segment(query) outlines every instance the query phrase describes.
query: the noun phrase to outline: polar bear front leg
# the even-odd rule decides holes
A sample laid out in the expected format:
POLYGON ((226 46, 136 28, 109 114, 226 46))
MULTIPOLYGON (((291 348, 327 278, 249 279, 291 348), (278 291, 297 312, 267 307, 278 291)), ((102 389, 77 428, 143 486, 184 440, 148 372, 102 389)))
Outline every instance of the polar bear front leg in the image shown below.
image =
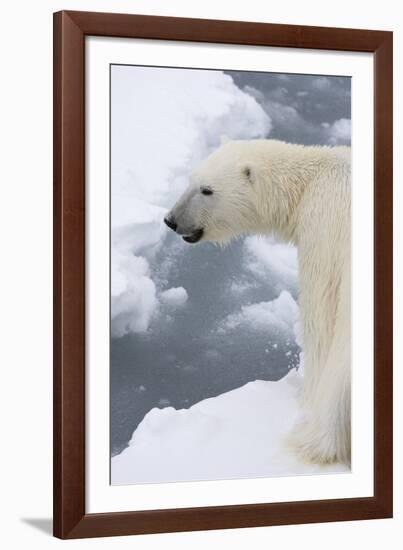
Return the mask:
POLYGON ((350 410, 350 394, 348 381, 339 379, 334 381, 331 388, 325 383, 320 385, 316 399, 311 403, 310 407, 305 409, 305 419, 294 427, 289 442, 296 453, 303 461, 319 464, 328 464, 339 462, 349 465, 351 461, 350 410))
POLYGON ((305 393, 303 397, 304 420, 295 426, 288 441, 299 456, 305 461, 322 464, 327 464, 337 462, 351 464, 351 411, 350 332, 350 324, 341 318, 336 324, 335 337, 327 360, 314 384, 308 384, 309 380, 305 381, 305 393))

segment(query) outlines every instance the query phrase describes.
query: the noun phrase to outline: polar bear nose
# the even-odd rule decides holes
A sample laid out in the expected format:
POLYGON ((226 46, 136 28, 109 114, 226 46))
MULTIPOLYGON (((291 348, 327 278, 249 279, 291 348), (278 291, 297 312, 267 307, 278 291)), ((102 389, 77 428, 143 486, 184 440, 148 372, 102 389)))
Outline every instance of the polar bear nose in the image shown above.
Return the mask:
POLYGON ((176 232, 177 228, 177 222, 176 224, 174 220, 169 217, 168 216, 164 218, 164 223, 171 229, 176 232))

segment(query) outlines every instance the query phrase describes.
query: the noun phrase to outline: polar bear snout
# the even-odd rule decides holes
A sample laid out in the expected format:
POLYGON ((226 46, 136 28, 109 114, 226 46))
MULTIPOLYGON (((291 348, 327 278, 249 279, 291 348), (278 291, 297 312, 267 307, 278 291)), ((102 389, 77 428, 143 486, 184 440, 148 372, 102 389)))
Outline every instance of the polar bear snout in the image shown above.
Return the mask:
POLYGON ((164 223, 171 229, 175 232, 182 236, 183 240, 188 243, 194 244, 200 241, 203 236, 204 232, 204 228, 190 228, 182 226, 178 224, 175 217, 170 213, 164 218, 164 223))

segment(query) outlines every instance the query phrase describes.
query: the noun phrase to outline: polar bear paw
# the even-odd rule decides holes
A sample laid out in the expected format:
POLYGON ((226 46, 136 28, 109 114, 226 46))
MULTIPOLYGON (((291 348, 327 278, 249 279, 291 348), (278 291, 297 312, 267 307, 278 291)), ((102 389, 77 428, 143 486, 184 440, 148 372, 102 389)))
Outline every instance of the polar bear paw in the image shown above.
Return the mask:
POLYGON ((333 464, 341 461, 339 455, 334 434, 328 431, 322 430, 314 423, 305 422, 296 426, 286 440, 287 447, 303 462, 324 465, 333 464))

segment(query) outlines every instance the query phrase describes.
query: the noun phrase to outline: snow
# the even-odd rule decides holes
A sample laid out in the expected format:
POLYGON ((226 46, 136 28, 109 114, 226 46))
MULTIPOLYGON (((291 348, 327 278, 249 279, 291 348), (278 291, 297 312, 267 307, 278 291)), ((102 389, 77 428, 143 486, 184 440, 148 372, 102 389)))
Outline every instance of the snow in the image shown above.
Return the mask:
POLYGON ((312 87, 318 90, 323 91, 329 89, 331 86, 331 82, 328 77, 322 76, 313 80, 312 85, 312 87))
POLYGON ((258 236, 252 236, 245 239, 244 245, 247 258, 246 259, 248 269, 263 282, 269 280, 278 280, 282 287, 286 286, 292 289, 296 289, 298 281, 298 269, 297 250, 294 246, 276 241, 272 238, 266 238, 258 236))
POLYGON ((184 306, 188 298, 188 294, 186 290, 182 287, 173 287, 160 293, 160 297, 161 301, 167 305, 173 307, 180 307, 184 306))
MULTIPOLYGON (((266 477, 349 471, 342 464, 322 466, 300 462, 286 444, 286 436, 301 416, 298 399, 303 377, 294 369, 280 381, 272 382, 258 380, 213 398, 206 399, 187 409, 176 410, 172 407, 154 408, 148 413, 135 431, 127 449, 112 459, 111 480, 113 485, 183 481, 266 477)), ((167 405, 166 400, 160 405, 167 405)))
POLYGON ((231 314, 225 318, 218 329, 220 333, 228 332, 242 326, 249 326, 256 330, 261 330, 266 331, 273 326, 285 333, 292 332, 297 321, 298 315, 298 305, 288 291, 282 291, 279 296, 275 300, 242 306, 240 312, 231 314))
POLYGON ((342 118, 337 120, 330 126, 329 131, 329 141, 332 145, 336 145, 349 144, 351 137, 351 119, 342 118))
MULTIPOLYGON (((272 237, 251 236, 246 238, 244 242, 244 260, 246 269, 259 281, 264 285, 269 281, 272 286, 278 293, 277 299, 244 305, 239 310, 228 315, 219 323, 217 333, 224 334, 240 327, 247 328, 256 331, 268 331, 273 328, 286 335, 292 333, 295 338, 295 326, 298 321, 298 306, 290 291, 296 292, 298 287, 298 267, 297 250, 293 245, 276 242, 272 237)), ((241 294, 257 284, 240 280, 231 283, 231 291, 235 294, 241 294)), ((302 348, 302 340, 299 335, 298 343, 302 348)))
MULTIPOLYGON (((112 180, 111 227, 112 250, 111 265, 111 299, 112 335, 118 337, 130 332, 144 333, 148 331, 151 322, 159 313, 160 299, 170 300, 170 294, 164 294, 150 273, 150 261, 162 246, 167 234, 162 222, 165 213, 187 186, 188 176, 194 167, 219 145, 221 135, 225 134, 230 138, 248 139, 267 136, 271 128, 270 118, 253 97, 236 86, 231 77, 220 71, 118 66, 112 66, 111 125, 111 143, 112 151, 111 176, 112 180)), ((175 296, 182 304, 185 295, 175 296)))

